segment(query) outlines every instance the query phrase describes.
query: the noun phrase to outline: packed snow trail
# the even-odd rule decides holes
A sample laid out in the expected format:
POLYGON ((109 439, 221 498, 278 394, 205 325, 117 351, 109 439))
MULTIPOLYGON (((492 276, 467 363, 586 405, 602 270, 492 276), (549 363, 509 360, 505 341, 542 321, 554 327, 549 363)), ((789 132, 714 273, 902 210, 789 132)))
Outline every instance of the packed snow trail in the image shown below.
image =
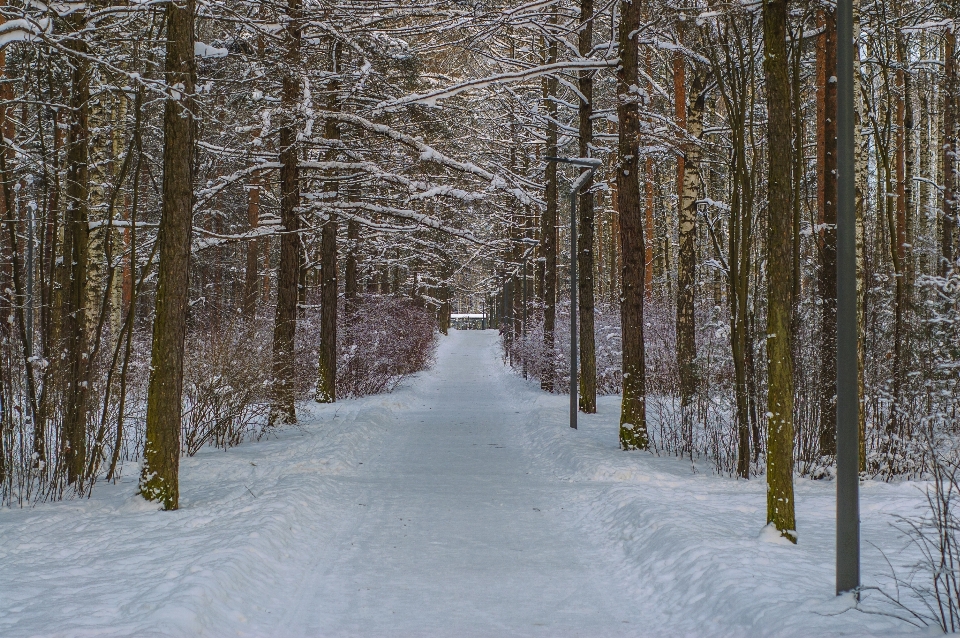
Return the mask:
MULTIPOLYGON (((227 451, 206 450, 181 462, 181 510, 165 513, 135 495, 138 467, 128 462, 118 485, 99 484, 91 498, 0 510, 0 636, 246 637, 491 637, 898 636, 910 628, 894 620, 849 609, 852 600, 833 597, 833 483, 797 479, 798 546, 785 545, 761 532, 765 502, 764 480, 742 481, 691 470, 691 462, 617 450, 618 397, 601 397, 598 415, 582 415, 577 432, 567 427, 567 397, 545 394, 501 364, 496 332, 453 331, 441 341, 436 365, 391 394, 326 405, 302 404, 301 425, 227 451)), ((914 557, 891 526, 893 515, 914 515, 923 499, 915 484, 865 482, 862 491, 864 584, 883 584, 888 569, 881 548, 904 577, 914 557)))
POLYGON ((629 633, 624 625, 638 622, 637 612, 587 538, 575 531, 570 487, 533 470, 517 434, 526 417, 524 408, 503 396, 500 365, 491 352, 491 332, 455 332, 443 345, 435 368, 414 383, 412 391, 401 396, 409 403, 360 472, 344 480, 344 505, 352 519, 297 588, 300 594, 277 634, 289 636, 496 636, 531 635, 608 636, 629 633))

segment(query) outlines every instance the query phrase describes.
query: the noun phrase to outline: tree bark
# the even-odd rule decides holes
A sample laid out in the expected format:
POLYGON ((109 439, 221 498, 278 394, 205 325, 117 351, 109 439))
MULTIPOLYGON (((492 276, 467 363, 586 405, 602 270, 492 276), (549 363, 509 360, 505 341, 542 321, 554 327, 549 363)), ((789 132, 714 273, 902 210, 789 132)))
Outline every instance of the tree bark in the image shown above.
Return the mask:
MULTIPOLYGON (((596 413, 597 377, 595 341, 594 252, 594 195, 591 191, 592 179, 584 185, 579 201, 578 273, 579 338, 580 352, 579 409, 586 413, 596 413)), ((579 103, 579 157, 588 157, 592 155, 591 147, 593 140, 593 71, 582 71, 579 80, 579 90, 583 96, 579 103)), ((590 55, 593 42, 593 0, 581 0, 581 31, 579 35, 579 53, 582 58, 590 55)))
POLYGON ((360 237, 360 223, 354 220, 349 220, 347 224, 347 239, 345 273, 345 298, 349 304, 353 304, 357 298, 358 290, 357 268, 358 266, 358 256, 360 237))
MULTIPOLYGON (((544 330, 543 334, 546 362, 541 381, 541 389, 553 393, 555 386, 555 364, 554 360, 557 287, 557 224, 558 210, 557 165, 553 162, 547 162, 545 169, 545 209, 541 219, 541 250, 544 261, 543 290, 544 318, 544 330)), ((556 94, 558 90, 558 80, 553 76, 548 76, 544 81, 544 104, 546 115, 546 156, 556 156, 558 139, 556 94)), ((557 45, 555 34, 550 30, 550 40, 546 43, 547 51, 546 65, 557 62, 557 45)), ((557 19, 556 13, 551 13, 548 23, 555 26, 557 19)))
POLYGON ((818 292, 821 316, 819 386, 819 454, 829 456, 836 455, 836 358, 837 258, 837 82, 836 12, 832 9, 823 9, 821 22, 823 29, 817 50, 818 82, 817 128, 818 152, 818 210, 821 229, 819 233, 819 253, 818 292))
POLYGON ((786 0, 764 0, 762 7, 765 76, 767 93, 768 139, 768 157, 767 312, 767 370, 768 380, 767 519, 789 540, 796 542, 793 484, 793 412, 794 390, 791 325, 792 307, 792 213, 791 154, 782 150, 791 148, 791 95, 786 43, 787 15, 786 0))
MULTIPOLYGON (((870 142, 869 137, 863 134, 864 121, 868 118, 859 84, 860 72, 860 53, 858 48, 855 52, 855 102, 856 106, 855 131, 857 143, 855 160, 856 184, 855 196, 856 216, 857 295, 859 312, 858 317, 858 395, 862 406, 865 396, 865 377, 864 372, 866 355, 865 326, 866 308, 866 276, 864 264, 864 219, 869 193, 869 158, 870 142)), ((859 413, 859 471, 866 471, 866 409, 860 408, 859 413)), ((860 34, 860 0, 854 0, 854 35, 857 40, 860 34)))
POLYGON ((639 183, 639 138, 638 51, 636 37, 641 21, 641 2, 622 0, 620 7, 621 16, 618 36, 620 63, 617 69, 618 115, 619 121, 617 183, 622 266, 621 277, 622 366, 623 384, 619 435, 621 448, 625 450, 647 449, 649 445, 645 409, 645 361, 643 323, 645 274, 644 221, 639 183))
POLYGON ((697 240, 697 202, 702 191, 702 180, 700 174, 701 151, 699 143, 703 130, 703 115, 705 104, 705 75, 698 69, 694 74, 687 94, 688 102, 686 113, 686 137, 683 143, 683 172, 678 227, 677 292, 676 324, 677 358, 680 382, 681 413, 687 446, 692 455, 692 432, 693 422, 692 405, 698 384, 695 314, 695 303, 697 240))
POLYGON ((179 502, 179 469, 184 341, 187 314, 193 197, 194 122, 193 117, 196 70, 194 48, 195 0, 185 0, 183 4, 169 3, 166 8, 167 33, 165 79, 170 95, 166 101, 164 110, 163 195, 159 245, 159 262, 150 377, 148 390, 144 457, 138 492, 147 500, 159 501, 167 511, 177 509, 179 502))
POLYGON ((321 273, 321 331, 319 353, 318 378, 316 401, 322 403, 332 403, 336 401, 337 352, 336 345, 337 336, 338 292, 337 240, 338 222, 332 214, 323 225, 321 235, 322 266, 321 273))
MULTIPOLYGON (((337 357, 338 278, 337 246, 338 220, 331 212, 321 228, 321 326, 318 367, 318 379, 315 400, 320 403, 332 403, 336 401, 337 357)), ((331 140, 340 140, 340 132, 338 121, 329 118, 325 124, 324 138, 331 140)), ((338 92, 340 83, 335 79, 330 85, 331 95, 328 107, 333 111, 339 108, 338 92)), ((334 74, 339 73, 339 46, 334 42, 331 46, 332 68, 334 74)), ((339 182, 333 178, 326 186, 326 191, 334 193, 335 200, 339 182)), ((327 154, 333 159, 334 152, 327 154)))
MULTIPOLYGON (((247 242, 246 251, 245 279, 244 284, 243 313, 244 320, 251 324, 256 316, 257 305, 259 300, 259 241, 255 239, 247 242)), ((260 188, 257 181, 251 181, 248 192, 248 220, 251 230, 255 230, 259 225, 259 212, 260 188)))
POLYGON ((939 276, 945 276, 954 265, 955 258, 954 235, 957 224, 957 132, 958 84, 956 52, 956 30, 947 29, 944 36, 943 126, 942 153, 944 187, 941 230, 940 264, 938 270, 939 276))
POLYGON ((300 61, 299 57, 301 34, 300 0, 288 0, 286 34, 286 70, 283 80, 281 103, 283 107, 282 122, 279 133, 280 151, 280 214, 283 231, 280 241, 280 260, 277 277, 277 302, 273 341, 273 381, 269 425, 297 423, 294 373, 300 255, 299 222, 297 210, 300 198, 299 175, 299 146, 296 140, 294 111, 300 96, 300 79, 295 70, 300 61))
MULTIPOLYGON (((82 479, 85 466, 88 388, 84 381, 87 375, 89 348, 89 318, 87 314, 86 295, 89 235, 89 130, 90 70, 88 62, 82 56, 88 52, 86 43, 79 39, 70 42, 71 46, 79 55, 73 60, 66 159, 67 167, 65 197, 66 206, 64 247, 65 287, 63 294, 63 329, 66 382, 64 397, 63 434, 63 455, 68 484, 75 484, 82 479)), ((79 14, 71 18, 73 28, 78 32, 85 27, 85 19, 79 14)))

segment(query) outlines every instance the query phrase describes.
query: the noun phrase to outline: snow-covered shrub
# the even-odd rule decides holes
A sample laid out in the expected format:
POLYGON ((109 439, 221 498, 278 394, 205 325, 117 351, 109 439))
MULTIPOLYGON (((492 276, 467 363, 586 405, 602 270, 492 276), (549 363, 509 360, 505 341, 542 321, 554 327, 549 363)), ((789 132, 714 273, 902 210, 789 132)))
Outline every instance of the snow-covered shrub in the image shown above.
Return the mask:
POLYGON ((379 295, 367 295, 361 297, 353 307, 344 312, 343 319, 338 328, 337 392, 339 397, 355 397, 392 391, 404 377, 427 368, 432 363, 438 336, 434 315, 409 298, 379 295))
MULTIPOLYGON (((699 308, 697 317, 698 368, 700 372, 700 385, 694 402, 695 424, 692 432, 682 426, 679 397, 679 374, 676 357, 675 308, 668 299, 651 299, 645 303, 645 347, 648 427, 652 449, 659 453, 683 455, 711 459, 718 472, 732 473, 736 466, 737 435, 734 424, 732 394, 733 365, 729 352, 729 322, 725 313, 718 307, 699 308)), ((528 312, 528 326, 526 334, 509 339, 506 329, 500 328, 505 358, 519 374, 525 370, 529 377, 542 380, 553 366, 554 392, 565 393, 569 391, 569 300, 561 300, 557 306, 555 347, 551 354, 543 343, 543 311, 532 304, 528 312)), ((620 307, 616 304, 597 302, 595 309, 595 340, 598 395, 619 394, 622 390, 622 349, 620 307)))
MULTIPOLYGON (((432 362, 438 338, 436 322, 433 314, 411 299, 401 296, 368 294, 360 296, 350 304, 341 299, 337 339, 337 398, 357 397, 392 391, 406 376, 426 369, 432 362)), ((298 355, 297 365, 298 393, 303 397, 312 396, 316 386, 317 364, 319 341, 319 313, 314 313, 301 320, 298 332, 298 355)))
POLYGON ((938 627, 945 633, 960 632, 960 512, 960 454, 955 441, 943 438, 936 441, 925 436, 930 482, 925 489, 927 508, 922 515, 910 517, 898 517, 895 525, 909 540, 913 548, 919 552, 919 558, 903 575, 891 566, 891 582, 886 586, 864 588, 867 593, 876 592, 880 598, 880 606, 877 611, 874 604, 866 606, 865 611, 894 616, 917 627, 931 626, 938 627))
POLYGON ((194 332, 189 337, 184 373, 184 404, 182 446, 185 453, 190 457, 208 443, 225 448, 237 445, 249 434, 262 427, 267 411, 267 394, 271 360, 269 333, 261 327, 236 324, 220 325, 215 329, 194 332))

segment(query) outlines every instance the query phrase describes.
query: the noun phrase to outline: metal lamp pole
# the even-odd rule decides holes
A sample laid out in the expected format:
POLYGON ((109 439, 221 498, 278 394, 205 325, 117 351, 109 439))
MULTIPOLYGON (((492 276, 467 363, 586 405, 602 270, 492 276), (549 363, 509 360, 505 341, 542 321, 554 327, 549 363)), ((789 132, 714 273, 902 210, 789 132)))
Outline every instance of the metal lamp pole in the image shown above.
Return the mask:
MULTIPOLYGON (((527 306, 528 302, 527 295, 527 257, 525 252, 522 261, 523 274, 522 277, 522 302, 523 306, 522 311, 522 317, 521 336, 525 346, 526 333, 527 327, 527 306)), ((522 372, 524 380, 528 378, 527 367, 527 357, 524 355, 522 364, 523 368, 522 372)))
POLYGON ((860 418, 857 314, 855 185, 854 138, 854 65, 853 15, 852 0, 837 0, 837 62, 838 91, 837 95, 838 173, 837 266, 837 421, 836 425, 837 459, 836 594, 855 591, 860 587, 859 492, 859 424, 860 418))
POLYGON ((577 199, 583 186, 591 179, 597 167, 602 164, 601 160, 590 158, 575 158, 547 157, 545 161, 565 163, 588 169, 580 174, 571 186, 570 203, 570 253, 571 257, 570 274, 571 297, 570 328, 570 427, 577 430, 578 404, 578 347, 577 328, 578 324, 577 307, 577 239, 576 216, 577 199))

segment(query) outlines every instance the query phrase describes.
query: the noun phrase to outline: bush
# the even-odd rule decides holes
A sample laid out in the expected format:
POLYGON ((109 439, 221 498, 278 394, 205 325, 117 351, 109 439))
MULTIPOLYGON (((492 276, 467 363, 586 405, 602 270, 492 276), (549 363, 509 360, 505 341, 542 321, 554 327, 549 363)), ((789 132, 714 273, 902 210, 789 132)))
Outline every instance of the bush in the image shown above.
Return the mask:
POLYGON ((235 324, 208 330, 195 332, 189 337, 184 373, 182 449, 190 457, 208 443, 225 448, 240 444, 248 434, 253 433, 264 423, 268 410, 268 391, 269 374, 272 367, 269 334, 261 325, 245 329, 235 324))
MULTIPOLYGON (((436 321, 434 315, 409 298, 387 295, 366 294, 348 303, 341 299, 337 339, 338 358, 337 365, 337 399, 391 392, 406 376, 428 368, 432 363, 438 336, 436 321)), ((298 395, 304 399, 313 396, 316 388, 319 342, 320 338, 319 313, 313 313, 302 319, 298 328, 297 371, 298 395)))

